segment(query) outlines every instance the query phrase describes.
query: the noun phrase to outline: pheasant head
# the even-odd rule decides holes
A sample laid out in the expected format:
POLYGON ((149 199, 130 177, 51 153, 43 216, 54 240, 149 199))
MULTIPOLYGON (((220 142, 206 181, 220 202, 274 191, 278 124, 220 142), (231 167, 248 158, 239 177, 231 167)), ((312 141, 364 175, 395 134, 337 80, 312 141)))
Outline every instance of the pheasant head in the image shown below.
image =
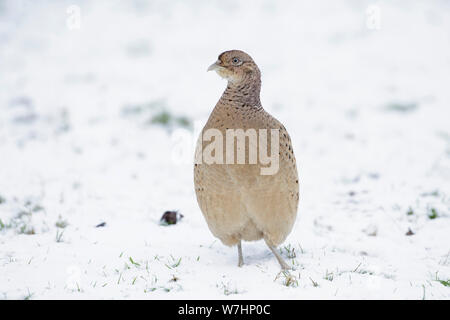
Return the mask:
POLYGON ((229 50, 231 51, 226 51, 220 54, 217 61, 211 65, 208 69, 208 71, 215 71, 223 78, 227 79, 229 83, 236 85, 244 84, 250 82, 260 82, 260 71, 258 67, 251 57, 246 53, 242 51, 238 50, 229 50))

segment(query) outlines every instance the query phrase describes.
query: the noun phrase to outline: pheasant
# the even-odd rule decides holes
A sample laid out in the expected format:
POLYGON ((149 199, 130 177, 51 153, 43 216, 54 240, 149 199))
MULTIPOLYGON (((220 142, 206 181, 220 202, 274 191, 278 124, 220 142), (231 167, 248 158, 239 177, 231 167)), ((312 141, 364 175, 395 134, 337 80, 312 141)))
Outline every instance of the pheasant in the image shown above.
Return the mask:
POLYGON ((276 249, 284 241, 293 228, 297 213, 299 198, 299 183, 296 162, 290 137, 285 128, 280 122, 263 109, 260 101, 261 75, 259 68, 249 55, 239 50, 232 50, 221 53, 217 61, 209 67, 207 71, 215 71, 228 81, 227 87, 215 107, 202 131, 197 143, 196 156, 194 167, 194 183, 198 203, 211 232, 227 246, 238 246, 238 266, 242 266, 244 262, 242 252, 242 240, 253 241, 263 239, 277 259, 282 269, 291 269, 276 249), (269 153, 277 150, 277 163, 272 173, 262 173, 269 166, 260 159, 255 162, 251 153, 255 141, 261 143, 262 132, 266 132, 265 136, 274 131, 278 133, 278 141, 271 135, 264 152, 269 153), (230 135, 233 141, 225 141, 230 137, 226 134, 231 130, 239 131, 246 133, 242 139, 250 142, 243 147, 233 145, 235 136, 230 135), (232 151, 227 148, 226 155, 222 148, 215 149, 210 154, 216 161, 204 161, 206 151, 211 149, 213 142, 225 146, 232 146, 232 151), (245 150, 245 158, 238 160, 239 152, 245 150), (251 144, 252 136, 251 132, 256 132, 257 138, 251 144))

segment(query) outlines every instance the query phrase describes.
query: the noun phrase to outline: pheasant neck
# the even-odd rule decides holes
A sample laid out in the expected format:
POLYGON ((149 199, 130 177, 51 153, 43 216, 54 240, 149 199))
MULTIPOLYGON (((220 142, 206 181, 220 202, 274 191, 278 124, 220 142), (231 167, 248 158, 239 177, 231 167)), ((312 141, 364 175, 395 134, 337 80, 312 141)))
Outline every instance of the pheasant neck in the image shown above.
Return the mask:
POLYGON ((242 106, 261 107, 260 97, 261 83, 260 79, 244 79, 247 81, 242 81, 235 83, 229 81, 227 87, 222 96, 221 99, 225 104, 233 103, 237 106, 242 106))

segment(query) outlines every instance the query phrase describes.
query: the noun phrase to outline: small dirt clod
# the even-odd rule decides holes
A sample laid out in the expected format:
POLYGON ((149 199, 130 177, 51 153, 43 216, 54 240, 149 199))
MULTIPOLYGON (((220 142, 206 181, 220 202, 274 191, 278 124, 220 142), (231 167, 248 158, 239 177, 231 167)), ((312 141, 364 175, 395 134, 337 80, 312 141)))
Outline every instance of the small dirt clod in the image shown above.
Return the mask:
POLYGON ((160 220, 160 223, 164 225, 170 225, 175 224, 184 217, 184 216, 177 211, 165 211, 160 220))

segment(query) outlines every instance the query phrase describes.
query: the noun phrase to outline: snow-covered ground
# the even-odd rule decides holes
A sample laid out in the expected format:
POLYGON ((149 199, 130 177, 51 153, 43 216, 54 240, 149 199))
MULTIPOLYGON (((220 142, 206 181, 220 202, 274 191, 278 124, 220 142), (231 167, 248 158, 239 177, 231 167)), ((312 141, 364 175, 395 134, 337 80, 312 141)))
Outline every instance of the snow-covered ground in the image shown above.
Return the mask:
POLYGON ((0 299, 47 299, 134 298, 138 299, 207 298, 340 299, 369 298, 392 299, 450 299, 450 3, 446 1, 151 1, 0 1, 0 299), (262 102, 265 108, 285 124, 291 135, 299 168, 301 196, 297 223, 281 250, 296 270, 288 274, 279 273, 279 265, 263 242, 243 243, 245 267, 237 268, 237 249, 224 246, 211 235, 196 202, 193 184, 191 142, 195 135, 191 127, 203 124, 222 92, 226 82, 205 70, 223 50, 241 49, 251 54, 263 72, 262 102), (161 226, 158 221, 165 210, 178 210, 185 216, 177 225, 161 226), (188 159, 181 161, 180 149, 188 159))

